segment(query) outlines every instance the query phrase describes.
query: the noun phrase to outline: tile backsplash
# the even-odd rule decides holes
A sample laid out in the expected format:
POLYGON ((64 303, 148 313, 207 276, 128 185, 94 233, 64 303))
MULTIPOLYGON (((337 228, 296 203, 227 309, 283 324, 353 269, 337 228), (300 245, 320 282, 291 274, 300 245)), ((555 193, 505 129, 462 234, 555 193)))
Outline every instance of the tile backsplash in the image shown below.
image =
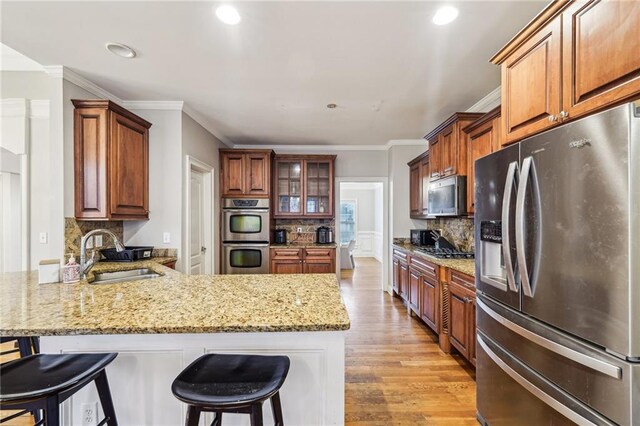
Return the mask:
POLYGON ((438 218, 436 219, 431 219, 426 221, 427 223, 426 229, 441 229, 444 237, 455 245, 459 250, 470 252, 475 252, 474 233, 474 224, 473 219, 465 218, 438 218))
POLYGON ((292 242, 292 241, 303 242, 315 242, 315 237, 316 229, 321 226, 326 226, 331 228, 334 232, 334 239, 335 237, 335 219, 275 219, 275 229, 285 229, 288 231, 287 236, 287 241, 292 242), (302 228, 302 232, 298 237, 297 230, 298 226, 302 228))
MULTIPOLYGON (((111 231, 123 242, 123 221, 81 221, 74 218, 65 218, 65 261, 66 261, 69 253, 73 253, 78 260, 80 253, 80 244, 82 236, 88 232, 95 229, 106 229, 111 231)), ((113 247, 113 243, 109 237, 103 236, 103 248, 113 247)))

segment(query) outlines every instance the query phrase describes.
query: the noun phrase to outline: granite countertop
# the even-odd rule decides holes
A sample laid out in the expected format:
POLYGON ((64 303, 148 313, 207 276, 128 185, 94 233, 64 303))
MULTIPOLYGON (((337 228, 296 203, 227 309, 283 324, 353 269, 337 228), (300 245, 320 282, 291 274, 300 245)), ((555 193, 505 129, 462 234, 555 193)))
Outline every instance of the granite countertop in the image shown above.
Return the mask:
POLYGON ((38 284, 37 271, 0 274, 0 336, 49 335, 146 334, 181 333, 259 332, 334 331, 349 329, 350 323, 335 274, 275 275, 185 275, 162 265, 170 260, 166 258, 155 258, 150 260, 128 263, 98 262, 92 271, 111 271, 148 267, 163 276, 157 278, 109 284, 91 284, 86 279, 74 284, 38 284))
POLYGON ((421 257, 432 263, 472 276, 475 276, 475 259, 442 259, 417 251, 416 246, 407 243, 403 244, 394 243, 393 246, 409 252, 413 255, 421 257))
POLYGON ((336 248, 338 243, 332 243, 324 244, 312 242, 288 242, 285 244, 281 244, 271 243, 269 247, 276 248, 336 248))

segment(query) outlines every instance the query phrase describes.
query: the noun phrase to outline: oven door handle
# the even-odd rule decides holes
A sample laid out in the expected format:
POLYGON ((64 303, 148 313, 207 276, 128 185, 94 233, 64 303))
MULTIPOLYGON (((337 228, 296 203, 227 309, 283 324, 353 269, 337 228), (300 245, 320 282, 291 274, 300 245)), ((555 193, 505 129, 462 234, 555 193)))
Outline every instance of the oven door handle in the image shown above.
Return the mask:
POLYGON ((223 212, 242 213, 248 214, 255 213, 259 214, 260 213, 268 213, 270 209, 261 208, 249 209, 229 208, 225 208, 224 207, 223 212))
POLYGON ((265 247, 269 247, 269 243, 252 243, 246 242, 248 243, 223 243, 223 247, 244 247, 248 248, 261 247, 261 248, 265 247))

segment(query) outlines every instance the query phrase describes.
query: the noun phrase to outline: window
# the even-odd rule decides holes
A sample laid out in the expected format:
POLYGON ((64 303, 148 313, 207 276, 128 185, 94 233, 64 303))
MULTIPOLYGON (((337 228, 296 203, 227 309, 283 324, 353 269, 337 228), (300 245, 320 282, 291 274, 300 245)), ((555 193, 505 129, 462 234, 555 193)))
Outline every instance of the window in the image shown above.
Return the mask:
POLYGON ((352 240, 355 240, 357 231, 356 226, 356 200, 342 200, 340 204, 340 243, 347 243, 352 240))

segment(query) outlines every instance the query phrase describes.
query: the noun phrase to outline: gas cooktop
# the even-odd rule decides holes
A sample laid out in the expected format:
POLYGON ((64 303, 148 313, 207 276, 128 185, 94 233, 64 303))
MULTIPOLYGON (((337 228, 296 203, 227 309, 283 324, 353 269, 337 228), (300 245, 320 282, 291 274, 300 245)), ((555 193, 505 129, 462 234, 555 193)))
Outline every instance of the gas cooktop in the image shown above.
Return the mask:
POLYGON ((452 249, 446 248, 422 247, 415 250, 433 256, 437 258, 452 259, 474 259, 474 253, 470 252, 463 252, 452 249))

